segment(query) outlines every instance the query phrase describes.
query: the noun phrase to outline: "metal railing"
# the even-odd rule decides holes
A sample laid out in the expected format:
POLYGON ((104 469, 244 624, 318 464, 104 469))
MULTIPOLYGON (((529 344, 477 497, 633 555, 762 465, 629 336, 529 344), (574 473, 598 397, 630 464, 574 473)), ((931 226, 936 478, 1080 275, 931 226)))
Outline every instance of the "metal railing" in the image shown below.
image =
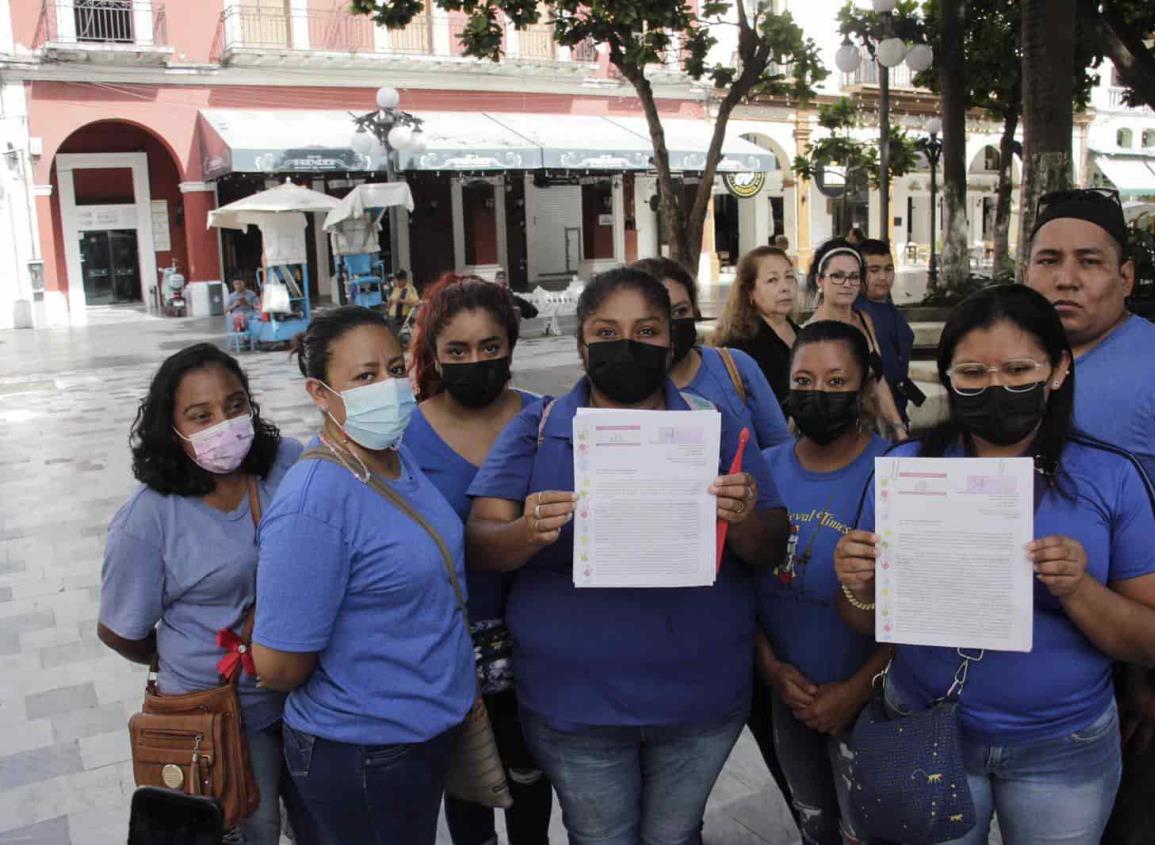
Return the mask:
MULTIPOLYGON (((866 85, 871 86, 879 86, 879 65, 864 48, 862 48, 859 66, 855 71, 847 74, 842 74, 842 82, 844 86, 866 85)), ((904 63, 889 69, 889 83, 891 88, 903 88, 908 89, 917 88, 914 82, 915 73, 904 63)))
MULTIPOLYGON (((396 54, 462 56, 465 52, 459 40, 469 20, 463 13, 433 20, 428 13, 417 14, 404 29, 392 30, 377 26, 369 17, 350 14, 342 9, 293 11, 243 4, 227 8, 221 15, 212 56, 217 62, 230 53, 243 50, 306 53, 315 52, 361 54, 396 54)), ((535 24, 517 32, 515 48, 511 50, 511 29, 503 24, 503 52, 508 59, 548 63, 559 59, 550 24, 535 24)), ((570 49, 570 60, 574 62, 597 62, 597 52, 592 43, 584 42, 570 49)))
POLYGON ((1109 104, 1110 108, 1138 114, 1150 114, 1154 111, 1148 105, 1130 105, 1126 100, 1127 89, 1120 87, 1111 87, 1108 91, 1109 104))
POLYGON ((56 44, 167 46, 165 7, 163 3, 152 0, 44 0, 33 44, 34 48, 56 44))

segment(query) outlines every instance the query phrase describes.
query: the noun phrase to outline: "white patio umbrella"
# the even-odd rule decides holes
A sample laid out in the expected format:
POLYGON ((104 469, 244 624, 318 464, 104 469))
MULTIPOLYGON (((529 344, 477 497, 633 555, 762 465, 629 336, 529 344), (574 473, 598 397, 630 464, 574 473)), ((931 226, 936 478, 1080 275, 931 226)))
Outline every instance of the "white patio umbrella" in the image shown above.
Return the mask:
POLYGON ((405 206, 411 213, 415 206, 409 185, 403 182, 364 184, 357 186, 346 195, 327 215, 324 222, 324 229, 330 233, 347 220, 358 219, 373 209, 383 209, 394 206, 405 206))
POLYGON ((339 200, 326 194, 296 185, 286 179, 284 184, 241 199, 210 212, 208 220, 208 227, 228 228, 244 230, 250 225, 259 225, 270 218, 285 214, 307 212, 328 212, 338 205, 339 200))

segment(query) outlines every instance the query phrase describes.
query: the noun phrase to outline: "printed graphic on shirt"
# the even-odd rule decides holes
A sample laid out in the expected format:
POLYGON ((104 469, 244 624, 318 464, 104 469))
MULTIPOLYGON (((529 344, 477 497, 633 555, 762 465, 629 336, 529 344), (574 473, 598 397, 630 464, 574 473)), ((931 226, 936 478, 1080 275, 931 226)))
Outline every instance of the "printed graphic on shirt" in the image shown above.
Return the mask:
POLYGON ((806 512, 790 512, 790 534, 784 561, 773 569, 773 574, 779 585, 795 595, 795 600, 826 606, 830 605, 830 600, 820 600, 805 594, 805 576, 812 557, 814 548, 822 532, 833 531, 839 536, 847 534, 851 527, 828 510, 816 508, 806 512))

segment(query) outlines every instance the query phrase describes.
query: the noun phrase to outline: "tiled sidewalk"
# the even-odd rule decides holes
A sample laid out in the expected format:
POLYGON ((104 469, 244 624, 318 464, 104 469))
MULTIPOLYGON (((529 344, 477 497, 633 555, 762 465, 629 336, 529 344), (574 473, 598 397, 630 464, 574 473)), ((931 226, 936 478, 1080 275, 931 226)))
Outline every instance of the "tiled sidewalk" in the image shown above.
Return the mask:
MULTIPOLYGON (((106 523, 133 488, 127 444, 128 430, 152 371, 164 356, 199 339, 224 343, 221 320, 163 320, 128 311, 92 309, 91 325, 82 329, 0 332, 0 842, 27 845, 100 845, 124 842, 132 777, 125 724, 142 700, 143 672, 103 647, 95 638, 101 560, 106 523)), ((750 737, 743 736, 711 797, 706 830, 707 845, 782 844, 798 841, 750 737)), ((317 422, 294 365, 283 353, 256 353, 243 356, 264 414, 290 436, 307 437, 317 422)), ((569 387, 578 372, 573 338, 527 340, 518 350, 514 378, 528 389, 556 393, 569 387)), ((553 842, 566 841, 557 813, 553 842)))

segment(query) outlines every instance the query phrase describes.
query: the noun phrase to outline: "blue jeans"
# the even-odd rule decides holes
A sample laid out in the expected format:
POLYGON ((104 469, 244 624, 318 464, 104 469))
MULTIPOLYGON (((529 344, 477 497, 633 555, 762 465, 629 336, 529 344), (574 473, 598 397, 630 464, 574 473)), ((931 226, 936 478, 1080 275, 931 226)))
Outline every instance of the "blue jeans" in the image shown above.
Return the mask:
POLYGON ((968 834, 946 845, 987 845, 992 817, 997 815, 1004 845, 1097 845, 1108 820, 1121 777, 1120 727, 1115 703, 1085 728, 1060 738, 1016 746, 991 746, 968 740, 964 733, 962 747, 969 783, 976 810, 977 824, 968 834))
POLYGON ((284 754, 288 769, 314 819, 330 842, 353 845, 434 845, 440 804, 457 729, 453 729, 423 743, 376 746, 363 746, 329 741, 285 726, 284 754))
POLYGON ((521 710, 523 729, 528 746, 550 779, 558 795, 571 845, 697 845, 700 841, 700 830, 708 796, 740 733, 747 717, 745 710, 706 724, 641 727, 588 726, 572 732, 555 730, 529 711, 521 710))
POLYGON ((863 838, 855 829, 850 802, 850 786, 853 776, 853 755, 848 744, 849 734, 834 736, 820 733, 810 728, 796 717, 775 691, 772 700, 773 738, 777 756, 786 776, 802 840, 807 845, 841 845, 845 841, 856 841, 863 838))
POLYGON ((286 769, 282 747, 282 724, 278 722, 263 730, 246 734, 253 774, 260 793, 260 803, 257 810, 238 826, 239 837, 235 840, 248 845, 279 845, 282 827, 281 803, 283 799, 296 844, 301 845, 320 845, 323 841, 286 769))

